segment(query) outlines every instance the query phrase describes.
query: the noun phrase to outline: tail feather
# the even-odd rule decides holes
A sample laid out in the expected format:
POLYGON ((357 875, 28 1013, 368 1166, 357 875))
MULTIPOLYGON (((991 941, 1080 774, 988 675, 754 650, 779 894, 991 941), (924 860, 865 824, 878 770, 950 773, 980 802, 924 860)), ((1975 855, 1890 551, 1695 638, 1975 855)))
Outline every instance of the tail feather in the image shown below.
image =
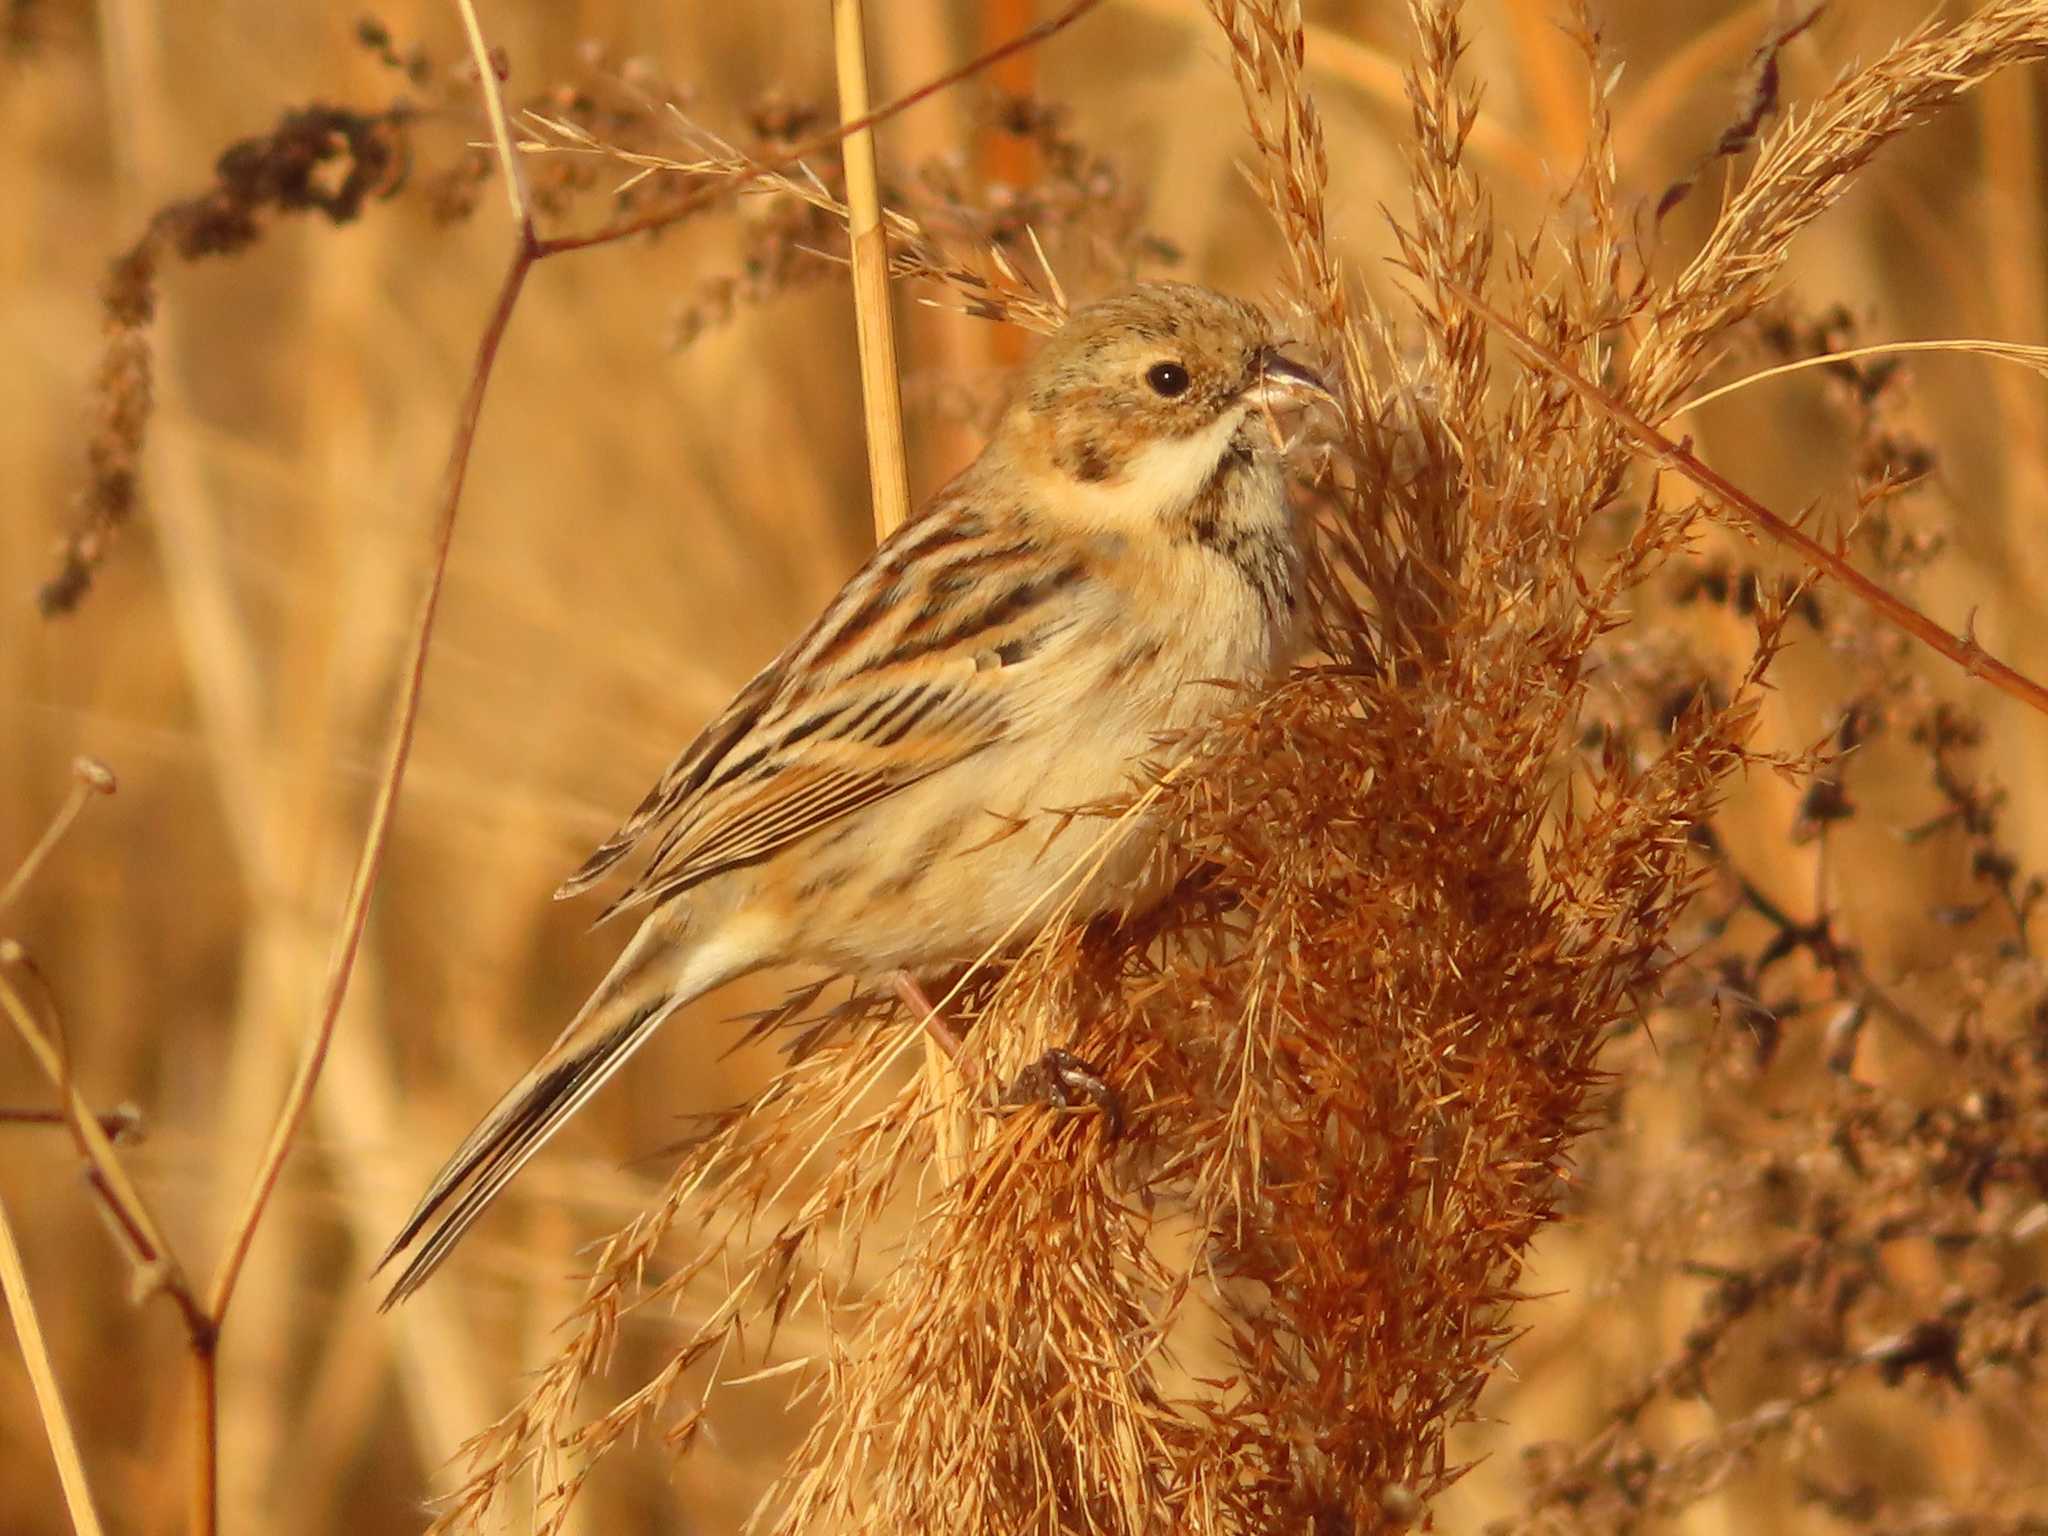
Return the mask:
POLYGON ((506 1093, 448 1159, 373 1270, 379 1272, 420 1239, 380 1307, 386 1311, 420 1288, 511 1180, 566 1121, 590 1099, 675 1010, 735 973, 691 945, 680 948, 658 913, 633 938, 608 977, 540 1061, 506 1093))
POLYGON ((408 1261, 379 1308, 386 1311, 413 1293, 429 1278, 481 1214, 544 1143, 610 1078, 683 1000, 670 994, 640 1006, 619 1026, 565 1059, 544 1063, 510 1092, 451 1158, 378 1263, 378 1272, 414 1241, 438 1214, 439 1220, 408 1261))

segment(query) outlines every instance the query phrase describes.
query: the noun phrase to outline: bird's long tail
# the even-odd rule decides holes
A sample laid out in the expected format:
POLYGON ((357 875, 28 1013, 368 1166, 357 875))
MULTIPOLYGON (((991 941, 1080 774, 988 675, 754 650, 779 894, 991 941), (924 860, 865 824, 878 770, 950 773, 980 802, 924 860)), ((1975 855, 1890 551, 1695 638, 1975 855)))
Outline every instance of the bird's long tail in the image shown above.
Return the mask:
POLYGON ((734 974, 733 968, 717 966, 701 947, 684 942, 659 912, 636 933, 607 977, 536 1065, 506 1093, 448 1159, 376 1266, 379 1272, 425 1232, 381 1305, 387 1310, 413 1293, 432 1275, 472 1225, 541 1146, 642 1046, 675 1010, 734 974))

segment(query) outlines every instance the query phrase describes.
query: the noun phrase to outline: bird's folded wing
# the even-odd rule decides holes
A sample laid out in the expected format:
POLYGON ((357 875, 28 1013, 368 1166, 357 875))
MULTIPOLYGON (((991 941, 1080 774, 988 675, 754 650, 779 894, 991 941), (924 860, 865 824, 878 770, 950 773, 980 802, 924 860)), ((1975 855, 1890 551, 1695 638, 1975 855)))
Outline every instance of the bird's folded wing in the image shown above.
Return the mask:
POLYGON ((673 796, 635 827, 629 822, 617 855, 599 851, 606 864, 658 830, 659 838, 640 873, 603 915, 660 901, 722 871, 760 861, 835 820, 891 796, 991 746, 1008 734, 1010 687, 1001 667, 979 668, 965 657, 942 668, 895 669, 840 678, 821 695, 772 700, 735 732, 723 717, 714 726, 724 750, 683 759, 671 773, 673 796))
POLYGON ((1072 630, 1072 611, 1086 580, 1086 564, 1075 555, 992 521, 974 508, 975 492, 956 489, 881 545, 806 634, 753 680, 668 771, 623 826, 556 893, 569 896, 589 886, 636 846, 655 842, 644 869, 606 914, 665 898, 719 872, 764 858, 825 825, 941 772, 1020 729, 1030 714, 1031 679, 1058 672, 1054 654, 1072 630))
POLYGON ((734 746, 757 722, 781 682, 782 663, 780 658, 756 675, 664 773, 631 814, 554 893, 557 901, 579 894, 598 881, 633 848, 652 827, 673 817, 701 788, 734 746))

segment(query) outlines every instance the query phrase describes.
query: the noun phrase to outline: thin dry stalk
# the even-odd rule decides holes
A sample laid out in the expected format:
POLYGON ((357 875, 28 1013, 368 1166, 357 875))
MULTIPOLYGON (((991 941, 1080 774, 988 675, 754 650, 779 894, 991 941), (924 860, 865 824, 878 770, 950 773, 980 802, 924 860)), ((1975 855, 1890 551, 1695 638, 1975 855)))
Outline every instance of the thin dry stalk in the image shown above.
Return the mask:
MULTIPOLYGON (((872 127, 849 131, 842 145, 846 176, 854 301, 874 520, 877 538, 883 538, 909 518, 910 500, 890 289, 887 235, 883 219, 872 127)), ((871 114, 862 0, 833 0, 835 63, 843 122, 859 122, 871 114)))
MULTIPOLYGON (((880 193, 873 129, 850 131, 842 146, 847 190, 846 209, 873 519, 877 540, 885 539, 910 517, 910 493, 894 330, 888 240, 880 193)), ((858 122, 870 112, 863 0, 833 0, 834 53, 842 120, 858 122)), ((955 1065, 935 1040, 926 1041, 923 1065, 936 1093, 943 1093, 949 1083, 959 1087, 955 1065)))
POLYGON ((1764 368, 1693 396, 1673 413, 1673 417, 1697 411, 1707 405, 1767 381, 1818 368, 1836 368, 1870 357, 1911 355, 1917 353, 1950 353, 1981 357, 2018 366, 2048 380, 2048 347, 1984 338, 1957 338, 1878 343, 1844 348, 1836 352, 1799 359, 1764 368))
POLYGON ((50 1353, 38 1318, 19 1249, 4 1201, 0 1201, 0 1298, 4 1298, 14 1326, 40 1414, 46 1429, 68 1512, 77 1536, 101 1536, 103 1529, 94 1504, 75 1433, 55 1375, 50 1353))
POLYGON ((1564 361, 1481 298, 1454 286, 1452 291, 1502 333, 1525 358, 1571 388, 1617 422, 1640 447, 1706 491, 1718 505, 1794 551, 1811 571, 1831 576, 1886 621, 1955 663, 1965 672, 2048 715, 2048 689, 1985 652, 1971 634, 1954 635, 1854 568, 1838 549, 1828 547, 1742 491, 1680 444, 1657 430, 1614 395, 1576 373, 1564 361))
MULTIPOLYGON (((42 1034, 26 1001, 5 974, 4 967, 30 967, 17 942, 0 938, 0 1007, 56 1088, 61 1105, 52 1118, 70 1129, 91 1172, 91 1183, 136 1266, 139 1293, 170 1296, 193 1331, 204 1329, 193 1295, 146 1204, 122 1168, 111 1143, 119 1120, 92 1114, 73 1085, 63 1050, 42 1034)), ((30 1289, 23 1260, 4 1203, 0 1203, 0 1291, 11 1315, 73 1525, 79 1536, 98 1536, 102 1529, 74 1432, 30 1289)), ((93 796, 114 793, 113 774, 94 759, 80 758, 73 763, 73 789, 0 894, 0 911, 19 897, 93 796)))
MULTIPOLYGON (((307 1047, 252 1182, 245 1206, 209 1292, 209 1311, 224 1317, 257 1228, 311 1099, 346 995, 388 842, 392 817, 410 756, 424 684, 426 665, 473 439, 496 356, 524 281, 536 257, 536 240, 530 221, 519 226, 519 244, 479 343, 467 391, 458 409, 457 425, 430 539, 430 572, 400 693, 392 739, 341 918, 335 950, 307 1047)), ((525 215, 525 202, 506 127, 493 128, 504 155, 509 198, 515 213, 525 215)), ((472 43, 477 46, 480 76, 494 115, 503 115, 495 75, 472 18, 472 43)), ((459 0, 466 14, 473 13, 469 0, 459 0)))
POLYGON ((114 776, 105 765, 93 759, 80 757, 73 762, 72 784, 66 798, 38 841, 25 856, 0 893, 0 913, 15 903, 95 794, 112 794, 116 786, 114 776))
MULTIPOLYGON (((210 1332, 210 1321, 150 1208, 126 1172, 104 1127, 72 1082, 62 1049, 42 1030, 26 1000, 5 973, 0 973, 0 1009, 5 1011, 16 1032, 58 1092, 66 1119, 89 1170, 89 1183, 106 1208, 134 1267, 140 1296, 165 1295, 178 1307, 190 1333, 199 1338, 210 1332)), ((10 941, 0 941, 8 951, 0 954, 0 965, 20 965, 23 960, 10 941)))
POLYGON ((461 404, 430 541, 429 575, 398 700, 395 726, 346 901, 321 1003, 304 1052, 207 1295, 206 1314, 212 1325, 203 1349, 194 1348, 194 1374, 199 1460, 194 1496, 194 1532, 207 1536, 217 1527, 218 1421, 217 1346, 243 1267, 316 1088, 353 975, 415 735, 428 658, 472 444, 498 351, 519 295, 538 252, 524 179, 515 157, 494 67, 470 0, 459 0, 498 148, 510 206, 517 222, 517 246, 480 340, 466 393, 461 404))

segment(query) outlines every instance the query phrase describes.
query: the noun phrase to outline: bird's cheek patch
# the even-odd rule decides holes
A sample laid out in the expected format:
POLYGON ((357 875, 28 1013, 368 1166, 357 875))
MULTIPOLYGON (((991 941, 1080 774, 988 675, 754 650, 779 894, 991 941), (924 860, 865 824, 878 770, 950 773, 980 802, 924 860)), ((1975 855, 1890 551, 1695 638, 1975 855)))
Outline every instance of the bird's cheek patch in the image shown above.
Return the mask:
POLYGON ((1095 436, 1079 435, 1062 441, 1058 453, 1059 468, 1085 484, 1098 484, 1112 477, 1119 467, 1119 460, 1105 443, 1095 436))

